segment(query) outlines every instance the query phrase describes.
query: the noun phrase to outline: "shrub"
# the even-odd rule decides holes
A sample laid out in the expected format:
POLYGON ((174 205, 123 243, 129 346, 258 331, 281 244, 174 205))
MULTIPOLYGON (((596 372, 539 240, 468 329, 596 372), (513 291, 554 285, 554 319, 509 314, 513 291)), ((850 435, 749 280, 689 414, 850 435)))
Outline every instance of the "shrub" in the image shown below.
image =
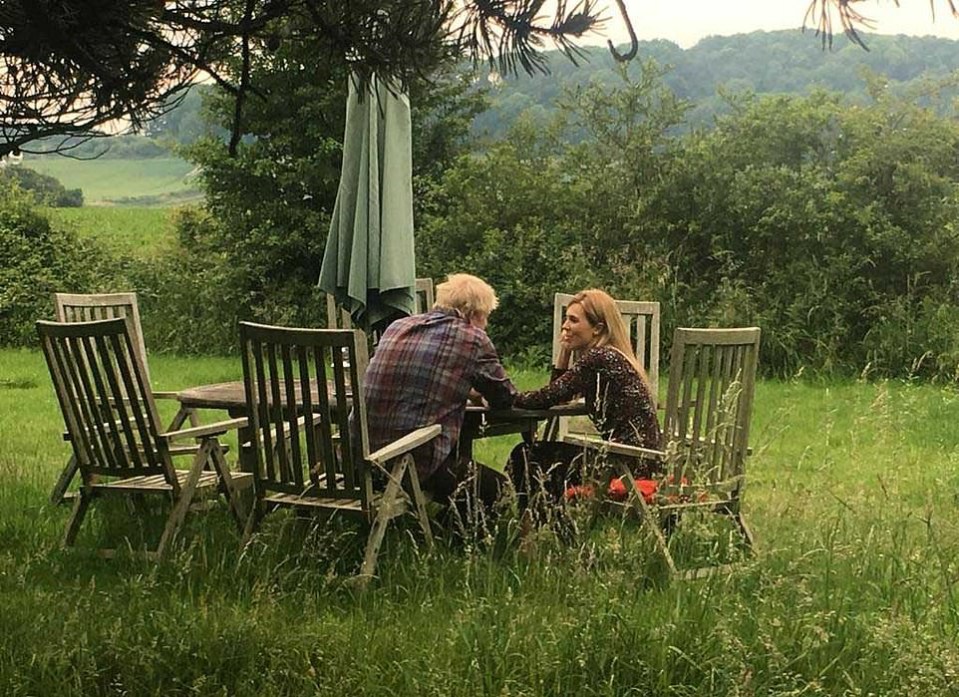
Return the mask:
POLYGON ((0 346, 32 346, 36 344, 34 326, 36 319, 53 317, 52 293, 57 292, 88 292, 100 289, 105 280, 112 274, 103 251, 93 242, 79 239, 69 231, 53 226, 48 218, 38 211, 35 199, 13 182, 0 180, 0 346))
POLYGON ((55 177, 37 172, 21 165, 8 166, 0 170, 0 179, 16 181, 22 189, 32 192, 37 202, 41 204, 53 207, 83 207, 83 193, 81 189, 66 189, 55 177))

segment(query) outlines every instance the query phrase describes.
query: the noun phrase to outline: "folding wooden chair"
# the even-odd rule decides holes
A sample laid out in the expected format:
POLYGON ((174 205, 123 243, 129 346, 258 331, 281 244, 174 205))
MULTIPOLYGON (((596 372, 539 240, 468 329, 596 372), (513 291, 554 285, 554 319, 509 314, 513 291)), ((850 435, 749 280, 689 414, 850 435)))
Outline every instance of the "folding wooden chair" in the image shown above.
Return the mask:
MULTIPOLYGON (((82 322, 116 318, 126 319, 136 355, 139 359, 148 382, 151 384, 136 293, 123 293, 81 294, 54 293, 55 314, 57 322, 82 322)), ((50 495, 50 504, 57 505, 67 500, 66 492, 77 471, 76 457, 71 456, 61 473, 50 495)), ((199 421, 194 410, 180 409, 167 429, 169 431, 179 430, 188 419, 192 426, 199 426, 199 421)), ((153 391, 154 399, 176 399, 177 392, 153 391)))
POLYGON ((758 327, 727 329, 676 328, 671 352, 664 431, 665 450, 661 451, 633 447, 583 436, 568 435, 567 440, 597 450, 624 457, 618 459, 629 496, 627 503, 641 513, 644 523, 650 526, 671 573, 686 578, 698 577, 714 571, 713 566, 679 572, 669 550, 666 535, 679 515, 690 510, 705 510, 728 516, 733 520, 747 550, 752 551, 754 539, 741 511, 741 496, 746 482, 746 460, 749 453, 748 441, 761 332, 758 327), (629 468, 628 459, 633 458, 657 458, 665 464, 665 473, 651 504, 644 499, 629 468))
POLYGON ((244 420, 233 420, 171 432, 162 431, 143 361, 127 320, 118 318, 88 322, 64 323, 38 321, 37 329, 82 481, 63 539, 64 546, 72 546, 91 502, 104 495, 129 496, 135 505, 143 495, 160 495, 174 502, 158 545, 148 553, 160 557, 177 533, 196 495, 202 492, 223 492, 239 528, 245 522, 234 492, 252 482, 250 474, 230 474, 217 436, 243 424, 244 420), (174 468, 173 456, 190 455, 193 460, 188 471, 174 468), (174 439, 194 439, 198 442, 182 447, 174 445, 174 439))
POLYGON ((283 328, 240 322, 240 334, 246 397, 251 437, 255 500, 243 539, 248 541, 267 512, 281 506, 331 515, 338 514, 358 518, 372 526, 359 576, 362 585, 373 576, 378 552, 389 521, 413 508, 428 544, 432 544, 431 530, 411 451, 439 435, 440 425, 425 426, 371 454, 369 447, 362 381, 368 362, 366 337, 362 331, 283 328))

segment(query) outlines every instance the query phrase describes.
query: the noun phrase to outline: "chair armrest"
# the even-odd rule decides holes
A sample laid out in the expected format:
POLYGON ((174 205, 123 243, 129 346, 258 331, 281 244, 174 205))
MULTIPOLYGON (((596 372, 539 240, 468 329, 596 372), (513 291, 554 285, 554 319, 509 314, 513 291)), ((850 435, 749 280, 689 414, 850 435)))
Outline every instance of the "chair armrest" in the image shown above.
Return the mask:
POLYGON ((381 448, 368 456, 368 461, 381 466, 387 462, 414 449, 430 441, 441 433, 441 428, 438 424, 421 428, 381 448))
POLYGON ((571 443, 583 447, 595 450, 600 450, 619 455, 624 455, 639 458, 648 458, 662 460, 666 459, 666 453, 663 451, 618 443, 610 441, 569 434, 565 437, 564 442, 571 443))
POLYGON ((170 432, 162 433, 158 435, 159 438, 167 440, 194 438, 199 438, 212 435, 219 435, 231 430, 245 428, 248 426, 248 418, 242 417, 170 432))

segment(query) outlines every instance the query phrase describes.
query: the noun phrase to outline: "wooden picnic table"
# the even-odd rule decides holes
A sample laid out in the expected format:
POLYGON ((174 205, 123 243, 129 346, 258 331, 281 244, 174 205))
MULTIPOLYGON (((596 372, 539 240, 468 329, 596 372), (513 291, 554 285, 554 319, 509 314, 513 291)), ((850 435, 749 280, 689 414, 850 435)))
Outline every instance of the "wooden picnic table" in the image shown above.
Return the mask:
POLYGON ((471 405, 467 406, 459 447, 461 455, 473 460, 473 442, 478 439, 519 433, 528 444, 536 441, 539 424, 544 421, 549 422, 559 417, 568 416, 580 416, 588 413, 584 402, 578 401, 542 409, 523 409, 519 408, 493 409, 485 406, 471 405))
MULTIPOLYGON (((473 459, 473 442, 478 439, 511 434, 521 434, 528 443, 534 441, 539 423, 563 416, 585 415, 587 411, 584 403, 580 401, 544 409, 492 409, 486 406, 468 405, 459 442, 460 454, 473 459)), ((200 386, 183 390, 177 394, 181 415, 196 409, 224 410, 233 418, 248 416, 243 381, 234 381, 200 386)), ((249 429, 240 429, 240 466, 245 472, 251 469, 245 461, 242 444, 250 439, 249 429)), ((312 400, 314 404, 319 404, 318 391, 313 383, 312 400)))

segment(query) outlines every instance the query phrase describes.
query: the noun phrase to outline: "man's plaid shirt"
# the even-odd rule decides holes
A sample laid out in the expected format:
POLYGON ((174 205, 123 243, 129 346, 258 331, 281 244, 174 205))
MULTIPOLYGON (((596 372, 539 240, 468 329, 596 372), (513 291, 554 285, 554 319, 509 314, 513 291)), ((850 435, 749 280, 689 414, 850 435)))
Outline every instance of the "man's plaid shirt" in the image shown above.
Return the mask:
POLYGON ((469 389, 474 388, 485 397, 491 406, 501 408, 510 406, 517 392, 507 375, 487 334, 450 310, 435 310, 394 321, 382 335, 365 376, 365 396, 371 450, 375 450, 421 427, 436 424, 442 427, 441 435, 414 453, 418 474, 424 479, 436 471, 456 446, 462 428, 469 389))

